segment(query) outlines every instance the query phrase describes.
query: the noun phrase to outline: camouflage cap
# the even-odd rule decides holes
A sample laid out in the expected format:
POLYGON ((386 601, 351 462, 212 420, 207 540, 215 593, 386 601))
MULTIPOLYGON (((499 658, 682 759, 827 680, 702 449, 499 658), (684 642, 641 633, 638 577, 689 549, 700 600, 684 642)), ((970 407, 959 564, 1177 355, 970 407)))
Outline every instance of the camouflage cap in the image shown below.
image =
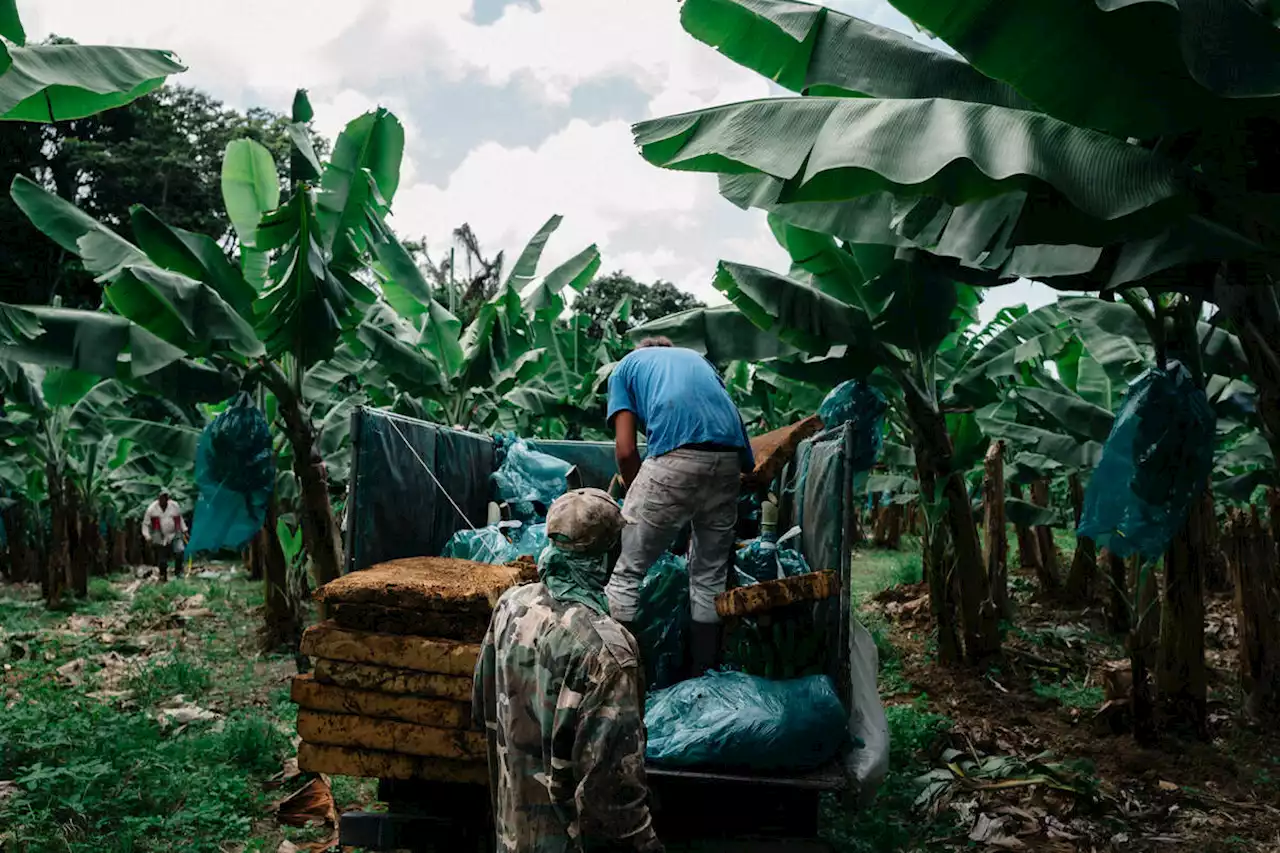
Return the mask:
POLYGON ((616 542, 624 525, 620 507, 605 491, 592 488, 573 490, 556 499, 549 509, 547 517, 547 534, 549 539, 565 551, 581 553, 602 554, 608 551, 616 542))

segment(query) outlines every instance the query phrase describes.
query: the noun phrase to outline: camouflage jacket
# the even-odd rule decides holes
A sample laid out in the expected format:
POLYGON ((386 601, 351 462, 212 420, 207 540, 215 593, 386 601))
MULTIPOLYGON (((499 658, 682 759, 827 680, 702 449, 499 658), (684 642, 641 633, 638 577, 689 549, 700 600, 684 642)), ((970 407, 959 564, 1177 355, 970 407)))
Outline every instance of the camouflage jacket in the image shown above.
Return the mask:
POLYGON ((582 603, 556 601, 542 582, 510 588, 499 601, 484 641, 474 680, 473 707, 474 720, 487 731, 490 786, 499 853, 581 853, 598 850, 662 851, 651 824, 644 771, 645 738, 641 703, 642 679, 635 642, 613 619, 582 603))

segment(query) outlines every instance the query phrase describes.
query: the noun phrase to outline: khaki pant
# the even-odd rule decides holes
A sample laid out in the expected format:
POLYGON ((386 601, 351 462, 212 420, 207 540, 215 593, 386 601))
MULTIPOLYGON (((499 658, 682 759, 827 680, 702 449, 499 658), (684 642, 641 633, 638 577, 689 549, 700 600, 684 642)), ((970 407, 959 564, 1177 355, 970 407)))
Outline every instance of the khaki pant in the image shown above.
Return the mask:
POLYGON ((668 548, 686 523, 692 526, 689 566, 692 619, 703 624, 720 622, 714 606, 715 597, 725 589, 728 569, 733 556, 740 478, 740 461, 738 453, 678 449, 662 456, 646 460, 624 499, 620 557, 606 590, 612 617, 623 622, 635 621, 640 587, 646 572, 668 548))

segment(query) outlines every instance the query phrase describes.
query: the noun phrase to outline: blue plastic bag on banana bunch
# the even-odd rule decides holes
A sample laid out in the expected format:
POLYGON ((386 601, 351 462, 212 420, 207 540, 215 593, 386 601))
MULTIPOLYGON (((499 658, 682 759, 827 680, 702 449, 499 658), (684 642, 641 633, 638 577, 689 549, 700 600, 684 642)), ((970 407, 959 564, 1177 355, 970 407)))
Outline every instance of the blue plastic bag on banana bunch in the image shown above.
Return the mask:
POLYGON ((800 529, 797 525, 776 541, 764 536, 751 540, 735 552, 735 568, 740 576, 744 575, 755 581, 767 581, 812 572, 804 557, 796 548, 799 543, 800 529))
POLYGON ((1131 386, 1117 414, 1099 462, 1088 485, 1078 535, 1089 537, 1121 558, 1137 553, 1154 560, 1167 551, 1169 543, 1186 520, 1192 502, 1201 496, 1212 468, 1216 425, 1215 416, 1204 391, 1196 387, 1187 369, 1175 361, 1166 369, 1153 368, 1143 373, 1131 386))
POLYGON ((829 677, 824 675, 777 682, 737 672, 713 672, 651 694, 646 701, 647 759, 659 765, 744 770, 809 770, 820 766, 837 756, 849 741, 848 718, 829 677))
POLYGON ((203 430, 198 443, 195 471, 199 490, 187 553, 214 552, 224 549, 238 550, 246 546, 263 526, 268 506, 274 492, 276 467, 269 425, 264 415, 247 392, 241 392, 232 403, 203 430))
POLYGON ((571 464, 551 455, 532 450, 526 442, 520 439, 503 438, 500 444, 501 452, 495 454, 495 459, 502 458, 498 468, 491 477, 494 500, 507 503, 510 507, 513 517, 528 522, 543 519, 551 503, 568 490, 567 477, 573 468, 571 464))
POLYGON ((683 675, 689 625, 691 618, 687 562, 685 558, 665 551, 645 575, 641 585, 634 626, 644 665, 647 690, 658 690, 676 683, 683 675))
POLYGON ((853 471, 866 471, 873 467, 879 455, 883 442, 883 419, 888 407, 887 401, 878 390, 858 380, 848 380, 835 387, 824 399, 820 405, 818 414, 824 426, 828 430, 847 422, 853 422, 853 450, 850 462, 853 471))

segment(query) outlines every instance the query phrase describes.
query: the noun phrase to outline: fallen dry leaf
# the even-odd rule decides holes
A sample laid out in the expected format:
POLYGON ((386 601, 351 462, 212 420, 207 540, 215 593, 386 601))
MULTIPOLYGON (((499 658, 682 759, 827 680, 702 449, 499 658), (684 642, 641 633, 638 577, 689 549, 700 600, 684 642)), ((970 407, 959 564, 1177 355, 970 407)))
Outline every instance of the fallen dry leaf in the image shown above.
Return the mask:
POLYGON ((300 849, 293 843, 287 840, 283 840, 277 849, 277 853, 299 853, 300 849))
POLYGON ((0 781, 0 802, 1 802, 17 793, 18 789, 17 783, 13 781, 0 781))
POLYGON ((318 776, 293 794, 280 801, 275 809, 277 819, 280 823, 297 827, 303 827, 313 823, 318 823, 336 827, 338 820, 336 807, 328 779, 324 776, 318 776))
POLYGON ((268 779, 263 785, 264 789, 273 790, 291 781, 301 775, 296 756, 286 759, 283 764, 282 770, 268 779))
POLYGON ((77 658, 57 668, 56 671, 59 677, 64 679, 73 686, 79 684, 82 678, 86 664, 85 658, 77 658))
POLYGON ((1163 780, 1159 780, 1158 787, 1164 791, 1177 791, 1180 787, 1173 783, 1163 780))

